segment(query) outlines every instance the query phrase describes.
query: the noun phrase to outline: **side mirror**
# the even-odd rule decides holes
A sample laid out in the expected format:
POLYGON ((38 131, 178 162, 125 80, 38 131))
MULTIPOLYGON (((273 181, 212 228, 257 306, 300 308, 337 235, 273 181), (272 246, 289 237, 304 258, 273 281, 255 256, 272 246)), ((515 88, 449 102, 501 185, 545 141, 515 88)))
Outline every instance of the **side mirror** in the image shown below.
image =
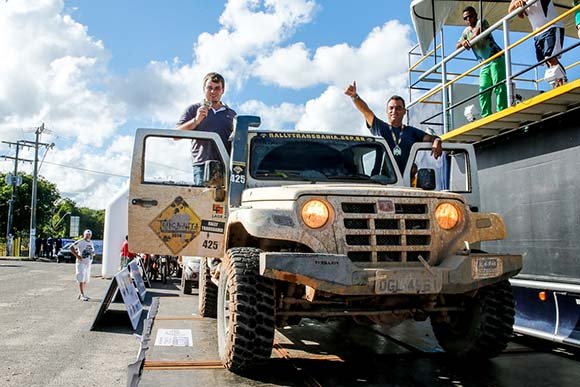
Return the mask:
POLYGON ((225 201, 224 171, 224 166, 222 162, 214 160, 210 160, 205 162, 204 167, 204 187, 215 188, 215 201, 225 201))
POLYGON ((436 187, 435 169, 423 168, 418 170, 417 179, 417 187, 426 190, 434 190, 436 187))

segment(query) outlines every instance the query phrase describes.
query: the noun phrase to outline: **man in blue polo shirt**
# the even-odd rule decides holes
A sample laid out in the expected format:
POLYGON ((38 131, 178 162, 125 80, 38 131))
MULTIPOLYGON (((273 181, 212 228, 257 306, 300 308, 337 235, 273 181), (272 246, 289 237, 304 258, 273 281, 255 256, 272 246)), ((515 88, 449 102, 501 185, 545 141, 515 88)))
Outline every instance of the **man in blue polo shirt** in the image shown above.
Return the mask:
POLYGON ((406 112, 405 103, 402 97, 394 95, 387 101, 387 123, 377 118, 365 101, 361 99, 356 90, 356 81, 345 89, 345 94, 351 97, 355 106, 363 115, 366 121, 367 126, 373 135, 383 137, 389 145, 399 169, 403 173, 409 157, 412 145, 417 142, 432 142, 432 154, 436 159, 442 154, 441 140, 439 137, 430 135, 423 131, 414 127, 403 125, 403 119, 406 112))
MULTIPOLYGON (((220 136, 229 154, 231 147, 230 136, 233 130, 233 120, 236 115, 235 111, 231 109, 220 100, 225 90, 225 81, 222 75, 212 72, 206 75, 203 80, 203 89, 205 98, 203 102, 193 104, 187 108, 177 123, 177 129, 182 130, 196 130, 216 133, 220 136)), ((203 178, 205 161, 214 160, 220 160, 219 154, 217 150, 210 140, 198 140, 192 140, 193 177, 195 186, 203 186, 203 178)))

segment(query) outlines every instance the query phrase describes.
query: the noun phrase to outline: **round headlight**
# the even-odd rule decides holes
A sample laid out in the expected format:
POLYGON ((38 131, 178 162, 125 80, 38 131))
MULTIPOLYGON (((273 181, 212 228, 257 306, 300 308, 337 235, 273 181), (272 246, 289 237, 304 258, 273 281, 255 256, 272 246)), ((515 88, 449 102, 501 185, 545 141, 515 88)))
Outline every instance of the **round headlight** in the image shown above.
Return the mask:
POLYGON ((329 207, 324 201, 316 199, 307 201, 302 207, 301 214, 302 219, 307 226, 311 228, 316 229, 323 227, 328 221, 330 213, 329 207))
POLYGON ((461 218, 461 214, 459 210, 453 205, 449 203, 441 203, 437 208, 435 214, 436 219, 440 227, 446 230, 449 230, 455 227, 459 222, 461 218))

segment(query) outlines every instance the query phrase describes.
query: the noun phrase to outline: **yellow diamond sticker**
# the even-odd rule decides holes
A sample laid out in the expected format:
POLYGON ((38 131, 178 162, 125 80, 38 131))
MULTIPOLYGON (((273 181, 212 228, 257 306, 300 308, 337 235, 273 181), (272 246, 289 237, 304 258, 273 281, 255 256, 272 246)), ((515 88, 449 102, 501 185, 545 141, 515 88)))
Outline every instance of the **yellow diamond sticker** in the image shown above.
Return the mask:
POLYGON ((199 234, 201 227, 201 220, 198 216, 189 206, 182 197, 177 197, 174 201, 157 216, 149 225, 150 227, 173 253, 176 254, 186 246, 199 234))

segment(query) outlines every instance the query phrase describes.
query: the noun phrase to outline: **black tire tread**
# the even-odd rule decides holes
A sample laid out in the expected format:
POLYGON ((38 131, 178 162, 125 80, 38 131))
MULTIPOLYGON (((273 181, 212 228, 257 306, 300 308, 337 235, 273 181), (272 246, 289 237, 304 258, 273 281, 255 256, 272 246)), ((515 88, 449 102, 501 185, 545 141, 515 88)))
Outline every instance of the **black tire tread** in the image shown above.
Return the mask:
POLYGON ((505 349, 512 335, 515 313, 515 305, 512 290, 509 281, 503 281, 481 289, 478 294, 473 300, 474 315, 471 321, 472 325, 464 336, 460 337, 451 330, 448 324, 436 322, 431 320, 434 333, 441 346, 447 352, 457 356, 465 356, 485 358, 495 357, 505 349))
POLYGON ((201 317, 216 318, 217 316, 217 300, 218 288, 211 280, 211 276, 207 260, 207 258, 200 258, 199 274, 198 276, 199 280, 198 297, 199 301, 198 306, 198 312, 201 317))
POLYGON ((258 274, 259 256, 260 250, 253 248, 234 248, 229 250, 225 261, 226 267, 222 269, 221 275, 230 275, 229 280, 230 306, 230 315, 233 325, 230 331, 230 337, 226 338, 226 346, 222 360, 226 368, 234 372, 242 373, 253 368, 271 357, 275 329, 274 308, 274 286, 273 281, 258 274))

